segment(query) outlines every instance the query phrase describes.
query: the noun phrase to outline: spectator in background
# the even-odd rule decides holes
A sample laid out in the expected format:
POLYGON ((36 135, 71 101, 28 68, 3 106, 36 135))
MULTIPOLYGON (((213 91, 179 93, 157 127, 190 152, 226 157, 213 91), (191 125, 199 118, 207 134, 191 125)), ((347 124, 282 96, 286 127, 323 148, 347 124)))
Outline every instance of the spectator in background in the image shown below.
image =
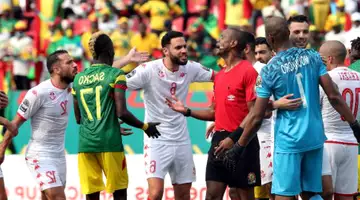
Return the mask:
POLYGON ((253 24, 253 30, 256 30, 257 24, 257 22, 258 18, 262 17, 262 10, 266 7, 271 6, 272 2, 272 0, 250 0, 251 3, 253 7, 252 15, 251 20, 252 26, 253 24))
POLYGON ((159 47, 157 48, 162 49, 161 42, 163 36, 168 32, 172 30, 172 20, 168 19, 170 20, 166 20, 164 23, 164 26, 165 28, 163 32, 159 35, 159 47))
POLYGON ((349 14, 345 12, 345 5, 343 0, 338 0, 336 4, 336 13, 334 14, 330 14, 327 18, 324 29, 326 32, 331 31, 332 27, 333 27, 332 24, 340 24, 342 30, 347 31, 351 29, 351 18, 349 14))
POLYGON ((360 34, 360 13, 358 12, 356 12, 351 15, 351 19, 353 24, 352 23, 352 28, 347 32, 346 33, 346 40, 345 45, 347 49, 350 49, 351 47, 351 41, 357 38, 360 34))
POLYGON ((237 0, 239 1, 226 1, 226 4, 225 23, 229 29, 230 28, 232 27, 235 28, 239 26, 240 22, 244 16, 243 7, 243 1, 241 0, 237 0))
POLYGON ((131 41, 130 43, 132 48, 135 47, 136 47, 137 50, 141 52, 142 51, 147 52, 151 55, 153 52, 158 46, 158 38, 156 34, 154 33, 149 33, 146 31, 147 29, 146 25, 144 23, 140 23, 139 26, 139 33, 135 34, 131 39, 131 41))
POLYGON ((117 21, 118 27, 118 29, 114 30, 110 35, 111 40, 113 41, 115 53, 115 59, 117 59, 126 55, 130 50, 131 49, 130 42, 133 35, 133 32, 129 30, 128 18, 124 17, 122 17, 117 21))
POLYGON ((194 23, 192 26, 199 27, 199 26, 203 26, 206 34, 210 36, 214 39, 216 40, 219 38, 220 34, 220 30, 218 25, 218 21, 217 17, 213 14, 209 13, 208 7, 206 6, 199 6, 200 16, 194 23))
POLYGON ((99 30, 104 32, 107 33, 107 34, 116 29, 117 25, 116 21, 116 17, 115 15, 111 15, 110 10, 109 8, 105 7, 100 10, 100 14, 101 16, 99 20, 99 30))
POLYGON ((317 52, 320 47, 322 43, 323 39, 321 36, 320 32, 316 28, 316 26, 312 25, 309 28, 309 43, 307 47, 307 48, 311 48, 315 50, 315 52, 316 50, 317 52))
POLYGON ((326 33, 325 37, 325 41, 335 40, 339 41, 344 44, 346 43, 346 34, 342 29, 340 24, 335 22, 335 23, 332 24, 332 30, 330 32, 326 33))
POLYGON ((274 16, 281 17, 285 18, 286 17, 283 9, 281 6, 281 0, 272 0, 272 5, 268 6, 264 8, 263 7, 262 14, 264 16, 274 16))
POLYGON ((182 9, 177 4, 171 3, 170 3, 166 0, 150 0, 145 3, 139 8, 139 12, 144 18, 146 14, 150 14, 150 27, 153 33, 157 34, 159 36, 165 29, 164 24, 166 20, 173 19, 179 16, 183 13, 182 9))
POLYGON ((92 55, 89 46, 89 41, 91 38, 92 34, 98 32, 99 30, 98 26, 98 22, 97 21, 93 21, 92 23, 91 21, 91 29, 83 33, 81 37, 81 43, 84 50, 84 54, 86 59, 89 61, 93 60, 92 59, 92 55))
POLYGON ((62 49, 67 51, 73 58, 75 63, 76 63, 78 71, 81 72, 82 70, 82 64, 83 52, 84 54, 83 48, 81 44, 81 37, 78 35, 74 35, 72 27, 72 25, 65 30, 65 34, 63 38, 62 39, 58 41, 58 48, 57 46, 56 50, 62 49))
POLYGON ((288 11, 288 15, 291 15, 291 13, 296 13, 298 15, 307 15, 308 13, 308 2, 305 0, 296 0, 294 5, 292 5, 288 11))
POLYGON ((13 57, 13 79, 15 82, 17 90, 26 90, 30 89, 30 81, 28 77, 31 59, 32 59, 32 53, 33 41, 30 37, 25 34, 25 30, 27 29, 27 23, 24 21, 18 21, 15 25, 15 35, 10 39, 9 50, 9 55, 13 57))
POLYGON ((322 31, 323 31, 330 8, 330 1, 328 0, 312 0, 313 11, 312 13, 314 17, 314 25, 315 25, 317 30, 322 31))
POLYGON ((9 33, 13 32, 16 21, 12 16, 12 11, 9 5, 5 3, 4 2, 1 6, 2 12, 0 23, 0 27, 1 33, 9 33))

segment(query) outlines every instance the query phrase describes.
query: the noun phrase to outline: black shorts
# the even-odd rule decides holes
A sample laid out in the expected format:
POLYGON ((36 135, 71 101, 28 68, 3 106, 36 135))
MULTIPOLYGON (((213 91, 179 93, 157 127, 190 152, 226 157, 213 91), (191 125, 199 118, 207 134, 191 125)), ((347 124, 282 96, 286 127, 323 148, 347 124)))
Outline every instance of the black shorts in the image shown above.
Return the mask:
POLYGON ((206 170, 206 181, 212 181, 221 182, 226 184, 232 188, 246 188, 258 186, 261 186, 260 166, 259 149, 259 144, 257 136, 255 136, 245 149, 242 159, 238 161, 235 173, 229 172, 225 167, 223 163, 223 157, 217 158, 214 155, 214 148, 219 144, 221 140, 225 139, 230 133, 226 131, 219 131, 214 133, 212 140, 212 144, 208 153, 208 158, 206 170))

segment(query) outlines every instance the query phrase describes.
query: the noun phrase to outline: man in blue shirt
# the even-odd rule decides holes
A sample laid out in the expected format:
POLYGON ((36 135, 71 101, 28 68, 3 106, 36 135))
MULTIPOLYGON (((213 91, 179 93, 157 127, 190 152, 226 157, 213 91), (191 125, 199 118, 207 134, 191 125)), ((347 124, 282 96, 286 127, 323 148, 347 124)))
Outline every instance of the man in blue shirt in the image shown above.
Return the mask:
POLYGON ((267 40, 273 49, 278 53, 262 70, 257 82, 256 87, 257 97, 255 105, 248 117, 243 133, 239 140, 232 149, 227 152, 224 160, 229 168, 233 168, 233 164, 239 159, 246 148, 246 146, 260 126, 269 102, 269 97, 273 94, 276 100, 287 94, 294 94, 294 98, 302 97, 303 106, 296 110, 278 110, 275 128, 275 137, 274 160, 273 167, 274 171, 272 191, 278 198, 285 199, 293 199, 293 197, 301 193, 303 200, 321 198, 317 193, 322 193, 322 187, 321 176, 322 168, 323 146, 325 139, 320 107, 319 88, 319 84, 321 85, 328 97, 332 105, 345 119, 351 126, 358 141, 360 138, 360 126, 353 116, 345 101, 342 98, 328 74, 320 56, 317 51, 297 48, 293 48, 289 39, 289 32, 285 19, 277 17, 272 17, 267 19, 265 24, 267 40))

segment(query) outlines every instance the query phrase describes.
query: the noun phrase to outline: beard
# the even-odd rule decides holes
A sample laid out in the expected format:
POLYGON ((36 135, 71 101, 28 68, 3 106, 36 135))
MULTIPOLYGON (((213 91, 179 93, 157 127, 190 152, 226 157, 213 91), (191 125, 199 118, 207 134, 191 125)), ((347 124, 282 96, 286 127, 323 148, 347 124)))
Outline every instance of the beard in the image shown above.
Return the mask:
POLYGON ((185 61, 179 60, 181 59, 172 55, 170 55, 171 62, 177 65, 186 65, 188 61, 187 58, 185 61))
POLYGON ((66 83, 69 84, 73 82, 75 77, 71 75, 66 75, 68 76, 61 76, 61 80, 66 83))

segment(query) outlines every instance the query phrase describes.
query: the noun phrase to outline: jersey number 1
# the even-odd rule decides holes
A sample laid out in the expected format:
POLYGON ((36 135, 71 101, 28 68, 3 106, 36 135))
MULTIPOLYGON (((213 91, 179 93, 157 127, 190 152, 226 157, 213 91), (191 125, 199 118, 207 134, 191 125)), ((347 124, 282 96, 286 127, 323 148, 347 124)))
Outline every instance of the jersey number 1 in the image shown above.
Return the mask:
MULTIPOLYGON (((349 102, 348 106, 349 104, 350 109, 353 113, 354 118, 356 118, 357 117, 358 109, 359 100, 360 88, 355 88, 355 99, 354 96, 354 91, 349 88, 345 88, 342 93, 342 96, 345 101, 347 100, 347 97, 349 97, 350 102, 349 102)), ((344 122, 345 120, 345 119, 342 115, 341 118, 344 122)))
POLYGON ((304 109, 305 108, 307 107, 307 102, 306 100, 304 88, 301 80, 303 77, 301 73, 297 73, 296 76, 297 82, 299 89, 300 94, 302 101, 304 109))
MULTIPOLYGON (((86 113, 87 113, 88 119, 91 121, 95 120, 94 119, 91 112, 90 111, 85 99, 85 95, 94 93, 93 88, 87 88, 85 89, 81 89, 80 92, 80 97, 81 101, 86 113)), ((100 120, 101 118, 101 104, 100 93, 102 89, 102 86, 97 86, 95 89, 95 93, 96 111, 96 116, 97 120, 100 120)))

